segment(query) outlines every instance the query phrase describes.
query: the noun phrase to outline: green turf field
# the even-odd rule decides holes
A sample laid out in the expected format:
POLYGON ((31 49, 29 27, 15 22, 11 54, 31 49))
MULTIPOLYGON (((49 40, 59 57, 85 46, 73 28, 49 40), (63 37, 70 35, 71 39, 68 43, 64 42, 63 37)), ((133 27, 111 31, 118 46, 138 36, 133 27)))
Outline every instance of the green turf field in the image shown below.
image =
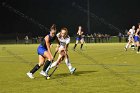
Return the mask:
MULTIPOLYGON (((120 43, 112 43, 104 44, 88 44, 84 47, 83 51, 80 51, 79 46, 78 46, 76 51, 73 51, 72 48, 73 44, 70 44, 69 52, 70 58, 70 60, 73 66, 77 68, 76 74, 72 75, 71 76, 64 62, 61 63, 59 67, 51 78, 50 80, 47 80, 39 74, 39 73, 42 68, 38 71, 34 75, 36 78, 32 80, 27 77, 26 74, 38 61, 38 57, 36 51, 38 45, 0 45, 0 93, 140 93, 140 54, 136 54, 136 51, 129 49, 126 53, 123 48, 124 48, 125 43, 118 44, 120 43)), ((55 48, 55 44, 52 48, 53 49, 55 48)))

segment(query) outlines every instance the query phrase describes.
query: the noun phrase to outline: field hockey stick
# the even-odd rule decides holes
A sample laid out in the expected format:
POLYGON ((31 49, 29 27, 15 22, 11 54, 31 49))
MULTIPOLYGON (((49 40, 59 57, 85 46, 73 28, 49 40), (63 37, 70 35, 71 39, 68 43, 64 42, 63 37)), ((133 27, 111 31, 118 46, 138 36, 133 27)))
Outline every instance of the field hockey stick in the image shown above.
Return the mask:
POLYGON ((56 66, 50 75, 46 77, 46 79, 50 79, 50 78, 54 73, 58 67, 62 60, 58 63, 57 64, 56 66))
MULTIPOLYGON (((53 56, 53 60, 50 62, 53 63, 55 57, 58 51, 59 50, 55 51, 54 55, 53 56)), ((49 67, 48 66, 48 68, 49 68, 49 67)))
POLYGON ((50 78, 54 73, 58 67, 59 63, 58 63, 50 75, 46 77, 46 79, 50 79, 50 78))
POLYGON ((53 57, 53 61, 51 62, 53 62, 56 55, 58 51, 59 50, 57 50, 54 55, 53 57))
POLYGON ((58 67, 58 63, 52 72, 47 78, 47 79, 51 77, 58 67))

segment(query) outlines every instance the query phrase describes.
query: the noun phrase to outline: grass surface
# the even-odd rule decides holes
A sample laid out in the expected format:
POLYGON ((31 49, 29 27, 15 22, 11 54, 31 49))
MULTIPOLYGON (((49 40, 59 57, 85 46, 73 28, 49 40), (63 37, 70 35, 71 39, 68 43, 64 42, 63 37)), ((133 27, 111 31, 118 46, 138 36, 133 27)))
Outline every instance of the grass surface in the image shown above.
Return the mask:
MULTIPOLYGON (((42 68, 33 75, 37 78, 32 80, 27 77, 26 74, 33 67, 38 63, 38 56, 36 52, 38 45, 0 45, 0 93, 139 93, 140 89, 140 54, 136 54, 136 51, 129 49, 127 52, 123 50, 125 44, 113 43, 107 44, 103 43, 105 44, 88 44, 84 46, 83 51, 79 50, 79 44, 76 51, 72 51, 73 44, 70 44, 69 52, 70 58, 70 60, 73 66, 77 68, 76 72, 74 75, 70 75, 70 74, 64 62, 61 63, 59 67, 51 78, 50 80, 44 80, 46 79, 39 74, 39 73, 42 68)), ((56 45, 53 45, 52 50, 54 50, 55 46, 56 45)))

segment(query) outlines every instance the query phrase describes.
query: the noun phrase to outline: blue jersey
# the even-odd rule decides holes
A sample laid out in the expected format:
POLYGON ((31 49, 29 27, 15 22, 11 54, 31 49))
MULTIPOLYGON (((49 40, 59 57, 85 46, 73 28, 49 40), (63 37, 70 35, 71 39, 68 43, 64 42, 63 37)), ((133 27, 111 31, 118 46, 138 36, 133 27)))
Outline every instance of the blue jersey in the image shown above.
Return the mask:
MULTIPOLYGON (((45 37, 39 46, 37 50, 39 56, 40 55, 44 55, 44 52, 48 50, 46 44, 45 37)), ((56 38, 56 36, 52 37, 50 35, 51 34, 47 35, 48 36, 49 36, 49 43, 51 44, 56 38)))
MULTIPOLYGON (((49 43, 51 44, 56 38, 56 36, 52 37, 50 35, 51 34, 47 35, 48 36, 49 36, 49 43)), ((45 38, 44 38, 40 45, 41 45, 45 48, 47 49, 45 38)))

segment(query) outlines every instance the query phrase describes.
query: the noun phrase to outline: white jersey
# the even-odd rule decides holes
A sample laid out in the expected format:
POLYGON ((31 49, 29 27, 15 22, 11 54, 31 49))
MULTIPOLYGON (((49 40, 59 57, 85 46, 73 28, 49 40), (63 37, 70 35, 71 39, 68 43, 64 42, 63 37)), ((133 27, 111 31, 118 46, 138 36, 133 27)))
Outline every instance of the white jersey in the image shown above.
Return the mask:
POLYGON ((60 43, 60 48, 65 48, 65 44, 66 45, 70 43, 70 37, 68 36, 67 38, 63 38, 59 36, 61 34, 59 33, 58 32, 57 36, 60 43))
POLYGON ((131 29, 129 31, 130 34, 129 37, 133 37, 135 33, 135 30, 131 29))

